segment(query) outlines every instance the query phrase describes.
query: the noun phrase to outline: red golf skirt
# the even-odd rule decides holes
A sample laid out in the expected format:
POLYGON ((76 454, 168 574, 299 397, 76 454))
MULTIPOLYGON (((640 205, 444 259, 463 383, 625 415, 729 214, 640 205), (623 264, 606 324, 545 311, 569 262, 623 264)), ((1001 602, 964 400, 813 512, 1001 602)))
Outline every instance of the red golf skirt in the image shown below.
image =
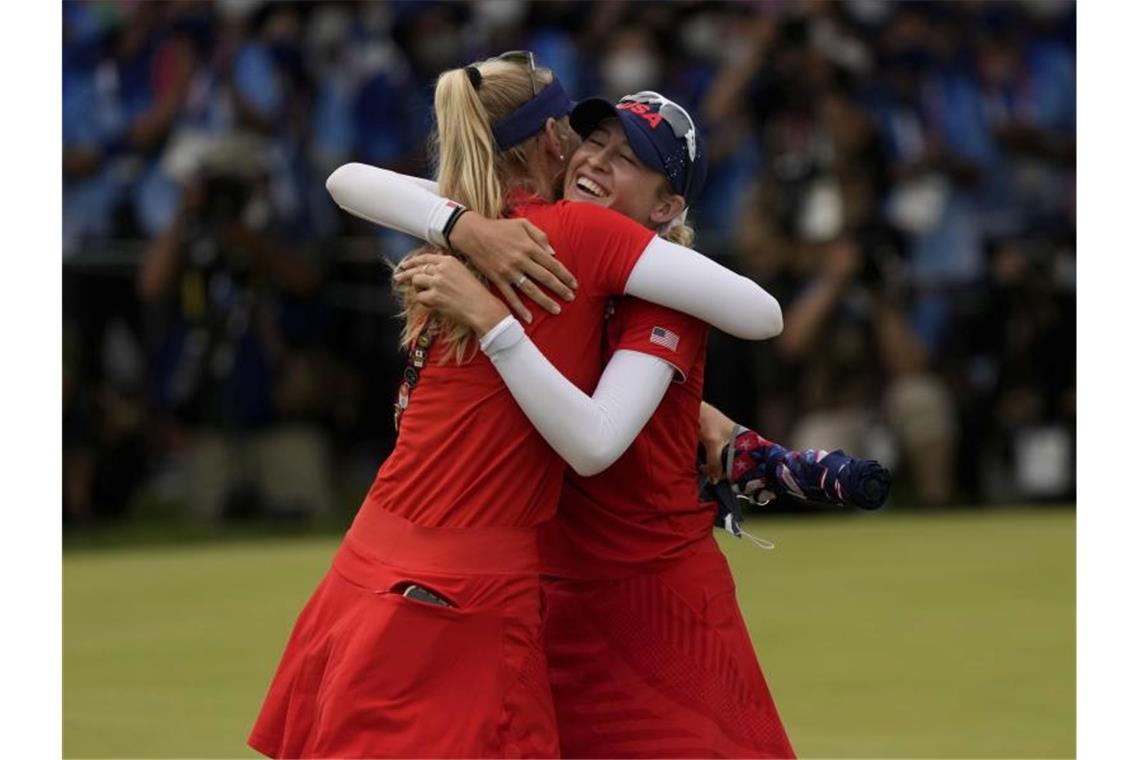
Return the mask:
POLYGON ((607 581, 576 581, 542 578, 548 614, 544 634, 562 751, 566 757, 740 757, 791 758, 795 756, 759 665, 735 596, 735 587, 726 561, 712 538, 701 550, 660 572, 607 581))
POLYGON ((558 740, 541 638, 537 554, 532 530, 510 528, 426 529, 378 509, 359 515, 328 572, 299 616, 249 740, 250 746, 271 757, 553 757, 558 755, 558 740), (449 608, 408 598, 402 593, 409 584, 419 585, 456 605, 449 608))

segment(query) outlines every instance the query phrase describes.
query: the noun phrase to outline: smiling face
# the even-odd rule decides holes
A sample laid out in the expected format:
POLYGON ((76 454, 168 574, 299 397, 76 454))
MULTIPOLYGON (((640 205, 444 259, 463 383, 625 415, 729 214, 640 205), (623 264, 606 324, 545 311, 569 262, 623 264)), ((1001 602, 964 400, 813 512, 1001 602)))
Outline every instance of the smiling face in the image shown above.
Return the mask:
POLYGON ((650 228, 656 228, 680 213, 684 206, 681 196, 664 192, 667 181, 664 175, 647 167, 636 157, 618 120, 606 119, 588 136, 569 161, 564 182, 564 199, 587 202, 610 208, 650 228))

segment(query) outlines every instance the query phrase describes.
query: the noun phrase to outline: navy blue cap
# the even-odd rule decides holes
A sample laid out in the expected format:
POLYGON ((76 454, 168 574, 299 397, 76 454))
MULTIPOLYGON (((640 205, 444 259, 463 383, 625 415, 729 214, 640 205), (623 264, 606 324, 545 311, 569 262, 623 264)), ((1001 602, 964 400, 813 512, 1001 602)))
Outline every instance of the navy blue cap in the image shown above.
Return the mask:
POLYGON ((651 168, 665 175, 674 191, 684 197, 688 206, 699 194, 707 175, 707 158, 701 138, 688 114, 677 104, 656 93, 645 92, 625 97, 615 105, 602 98, 589 98, 579 102, 570 113, 570 125, 585 139, 604 119, 617 118, 621 124, 631 147, 638 159, 651 168))

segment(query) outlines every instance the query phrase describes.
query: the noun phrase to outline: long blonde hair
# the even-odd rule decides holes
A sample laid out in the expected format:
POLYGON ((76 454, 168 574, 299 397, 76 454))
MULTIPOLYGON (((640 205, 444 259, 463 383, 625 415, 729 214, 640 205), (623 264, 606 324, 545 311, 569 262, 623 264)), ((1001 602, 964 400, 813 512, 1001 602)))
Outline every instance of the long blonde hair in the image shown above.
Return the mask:
MULTIPOLYGON (((439 195, 455 200, 488 219, 502 218, 505 211, 505 193, 508 177, 517 185, 527 186, 527 145, 535 138, 503 151, 498 149, 491 126, 533 98, 535 86, 540 90, 554 79, 550 69, 536 67, 532 76, 529 65, 493 58, 473 64, 482 79, 477 90, 464 68, 445 71, 437 81, 434 99, 436 126, 431 142, 438 171, 439 195)), ((413 287, 409 284, 397 289, 405 320, 400 344, 407 350, 432 316, 431 310, 412 302, 413 287)), ((442 359, 456 358, 462 361, 473 348, 471 328, 438 315, 436 319, 437 339, 441 338, 448 344, 442 359)), ((568 118, 559 120, 559 133, 565 146, 568 139, 568 118)))

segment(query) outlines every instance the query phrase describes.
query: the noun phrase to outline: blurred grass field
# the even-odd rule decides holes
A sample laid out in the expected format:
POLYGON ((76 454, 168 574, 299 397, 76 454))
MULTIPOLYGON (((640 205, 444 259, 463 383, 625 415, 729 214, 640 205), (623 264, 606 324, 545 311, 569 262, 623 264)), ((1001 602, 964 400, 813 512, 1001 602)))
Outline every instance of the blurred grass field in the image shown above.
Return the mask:
MULTIPOLYGON (((759 657, 800 757, 1075 757, 1075 512, 1068 509, 793 518, 751 519, 748 528, 777 544, 771 553, 721 535, 737 579, 738 593, 759 657)), ((244 742, 296 614, 327 567, 337 541, 331 538, 293 538, 193 545, 67 550, 64 555, 64 660, 63 721, 65 757, 254 757, 244 742)))

